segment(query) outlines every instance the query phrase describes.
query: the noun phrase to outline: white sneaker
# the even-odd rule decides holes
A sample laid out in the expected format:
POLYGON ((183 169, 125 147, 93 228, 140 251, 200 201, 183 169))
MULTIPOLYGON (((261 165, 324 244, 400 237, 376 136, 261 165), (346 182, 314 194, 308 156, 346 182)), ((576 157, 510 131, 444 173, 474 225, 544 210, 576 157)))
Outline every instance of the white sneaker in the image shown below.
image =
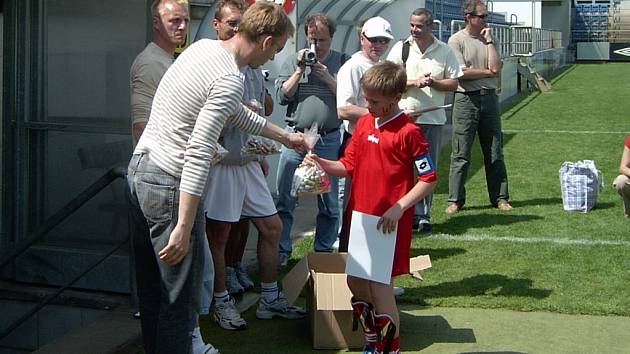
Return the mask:
POLYGON ((278 296, 275 300, 268 302, 263 298, 260 299, 256 314, 257 319, 271 319, 274 317, 279 317, 287 319, 299 319, 304 318, 308 313, 302 308, 290 305, 285 295, 281 292, 279 292, 278 296))
POLYGON ((338 252, 339 250, 339 246, 340 242, 338 237, 333 244, 332 246, 333 252, 338 252))
POLYGON ((405 290, 404 288, 399 287, 395 287, 394 286, 393 291, 394 296, 400 296, 404 294, 405 290))
POLYGON ((248 291, 253 289, 254 288, 254 284, 252 280, 250 279, 244 266, 240 264, 235 268, 235 270, 236 276, 238 281, 245 291, 248 291))
POLYGON ((229 294, 232 295, 244 293, 245 290, 239 281, 235 268, 226 266, 225 268, 226 272, 225 271, 226 277, 226 286, 229 294))
POLYGON ((234 299, 231 297, 225 302, 220 301, 216 301, 213 317, 215 321, 222 328, 228 330, 243 330, 247 328, 247 323, 241 316, 235 305, 234 299))
POLYGON ((220 354, 219 350, 214 347, 213 345, 208 343, 207 345, 206 343, 204 354, 220 354))

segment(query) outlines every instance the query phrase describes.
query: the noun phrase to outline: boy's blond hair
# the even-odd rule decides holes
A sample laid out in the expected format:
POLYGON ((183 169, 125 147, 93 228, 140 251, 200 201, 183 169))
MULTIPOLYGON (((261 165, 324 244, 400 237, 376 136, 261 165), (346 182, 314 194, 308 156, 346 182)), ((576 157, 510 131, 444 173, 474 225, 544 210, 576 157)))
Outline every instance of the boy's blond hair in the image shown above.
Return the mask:
POLYGON ((394 97, 405 92, 407 77, 405 68, 401 65, 386 60, 378 63, 373 66, 366 71, 360 80, 361 87, 364 91, 377 92, 386 97, 394 97))
POLYGON ((238 34, 243 36, 248 40, 252 42, 257 41, 260 36, 267 35, 271 35, 274 39, 279 38, 286 33, 289 36, 294 36, 295 28, 285 13, 282 7, 271 2, 265 1, 258 1, 253 4, 246 10, 244 14, 238 30, 238 34))
POLYGON ((151 7, 152 16, 160 16, 160 9, 161 5, 167 2, 170 2, 178 4, 182 6, 186 7, 186 9, 189 9, 189 4, 188 0, 154 0, 151 7))

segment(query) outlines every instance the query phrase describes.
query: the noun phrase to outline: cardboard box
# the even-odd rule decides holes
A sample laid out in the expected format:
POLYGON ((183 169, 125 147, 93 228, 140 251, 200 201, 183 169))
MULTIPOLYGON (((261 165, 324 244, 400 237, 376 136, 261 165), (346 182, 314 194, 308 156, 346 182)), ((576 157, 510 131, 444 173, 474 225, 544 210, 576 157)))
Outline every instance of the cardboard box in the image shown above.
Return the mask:
MULTIPOLYGON (((313 349, 329 349, 362 348, 364 344, 364 340, 362 330, 352 331, 352 316, 351 299, 352 295, 347 285, 345 271, 346 253, 311 253, 298 262, 295 266, 283 279, 283 291, 292 305, 306 285, 306 306, 309 313, 313 343, 313 349)), ((410 259, 410 272, 415 272, 432 267, 429 256, 418 256, 410 259)))

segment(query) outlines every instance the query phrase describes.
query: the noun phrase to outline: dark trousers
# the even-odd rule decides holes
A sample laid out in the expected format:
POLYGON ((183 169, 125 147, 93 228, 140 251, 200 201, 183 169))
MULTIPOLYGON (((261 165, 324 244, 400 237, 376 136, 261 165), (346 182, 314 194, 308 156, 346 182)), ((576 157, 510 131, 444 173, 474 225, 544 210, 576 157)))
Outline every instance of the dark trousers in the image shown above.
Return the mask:
POLYGON ((503 153, 503 144, 498 96, 494 93, 483 95, 468 95, 456 92, 454 99, 452 149, 449 180, 449 203, 455 203, 461 206, 465 204, 466 198, 465 184, 471 159, 472 145, 476 135, 478 135, 483 155, 489 201, 493 206, 497 206, 499 202, 509 200, 507 173, 503 153))

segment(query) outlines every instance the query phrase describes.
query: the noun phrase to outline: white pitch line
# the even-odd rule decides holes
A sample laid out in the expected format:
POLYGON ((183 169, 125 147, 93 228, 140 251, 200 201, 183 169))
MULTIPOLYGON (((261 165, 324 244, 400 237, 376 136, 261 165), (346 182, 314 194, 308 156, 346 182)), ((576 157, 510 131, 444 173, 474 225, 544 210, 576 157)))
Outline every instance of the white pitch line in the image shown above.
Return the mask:
POLYGON ((560 130, 528 130, 508 129, 504 129, 503 132, 508 133, 523 133, 530 134, 528 133, 537 134, 596 134, 614 134, 625 135, 630 134, 629 132, 611 131, 582 131, 560 130))
POLYGON ((522 243, 547 243, 561 245, 603 246, 630 246, 630 241, 620 240, 597 240, 575 239, 564 238, 544 237, 534 237, 530 238, 506 236, 508 237, 481 235, 461 235, 437 234, 427 238, 431 239, 474 242, 485 241, 503 242, 522 243))

